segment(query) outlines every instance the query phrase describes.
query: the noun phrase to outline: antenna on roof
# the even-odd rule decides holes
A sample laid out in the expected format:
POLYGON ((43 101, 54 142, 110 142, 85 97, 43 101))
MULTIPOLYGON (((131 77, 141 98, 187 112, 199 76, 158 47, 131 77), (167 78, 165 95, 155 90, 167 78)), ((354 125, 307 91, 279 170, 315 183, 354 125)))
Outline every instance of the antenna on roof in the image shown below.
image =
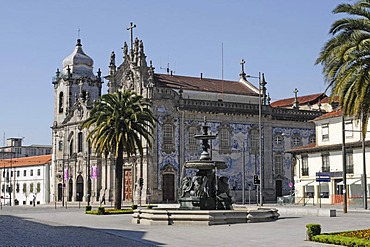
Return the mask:
POLYGON ((223 43, 222 41, 221 48, 221 70, 222 86, 221 90, 222 94, 222 102, 224 99, 224 63, 223 48, 223 43))
POLYGON ((78 39, 80 39, 80 28, 78 28, 78 39))
POLYGON ((161 67, 160 65, 160 69, 165 70, 166 70, 166 73, 169 74, 171 73, 169 72, 173 73, 172 72, 171 70, 170 72, 170 65, 171 64, 167 63, 167 67, 165 68, 166 67, 161 67))

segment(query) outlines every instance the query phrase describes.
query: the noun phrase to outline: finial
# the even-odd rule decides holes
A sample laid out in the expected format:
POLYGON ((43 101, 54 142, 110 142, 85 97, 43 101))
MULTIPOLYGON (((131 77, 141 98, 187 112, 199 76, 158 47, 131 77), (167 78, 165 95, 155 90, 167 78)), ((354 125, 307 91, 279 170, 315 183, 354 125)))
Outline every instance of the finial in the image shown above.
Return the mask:
POLYGON ((299 109, 299 104, 297 95, 299 91, 298 90, 296 87, 295 90, 292 92, 295 94, 295 98, 293 106, 294 109, 299 109))
POLYGON ((246 75, 244 71, 244 67, 245 61, 244 59, 241 59, 240 65, 241 63, 241 69, 240 78, 246 80, 246 75))
POLYGON ((71 70, 69 64, 67 67, 67 75, 69 79, 71 76, 71 70))
POLYGON ((98 78, 101 78, 101 71, 99 67, 97 72, 98 78))
POLYGON ((60 77, 60 73, 59 68, 57 68, 56 73, 56 78, 59 78, 60 77))
POLYGON ((78 37, 76 46, 82 46, 81 43, 81 39, 79 38, 78 37))
POLYGON ((124 57, 127 57, 128 53, 128 46, 126 41, 125 41, 122 48, 123 50, 124 57))
POLYGON ((113 50, 110 57, 110 65, 115 65, 115 54, 113 50))

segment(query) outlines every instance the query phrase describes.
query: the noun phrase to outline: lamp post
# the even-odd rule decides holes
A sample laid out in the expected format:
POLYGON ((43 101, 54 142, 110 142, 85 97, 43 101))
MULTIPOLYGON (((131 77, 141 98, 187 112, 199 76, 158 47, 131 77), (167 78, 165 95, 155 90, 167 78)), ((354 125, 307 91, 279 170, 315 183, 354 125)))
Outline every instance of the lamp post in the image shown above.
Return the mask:
POLYGON ((347 173, 346 168, 346 157, 345 138, 345 127, 344 118, 344 114, 342 111, 342 157, 343 175, 343 212, 346 213, 347 213, 347 184, 346 177, 347 173))
MULTIPOLYGON (((246 75, 246 77, 253 78, 257 78, 259 82, 258 94, 259 98, 258 104, 259 108, 259 116, 258 120, 259 132, 259 151, 260 181, 260 192, 259 190, 260 198, 260 206, 263 206, 263 186, 264 182, 263 173, 263 161, 262 152, 263 144, 262 123, 262 91, 264 91, 264 87, 266 83, 264 80, 264 74, 260 72, 259 73, 258 77, 249 75, 246 75)), ((265 104, 265 94, 263 100, 265 104)))

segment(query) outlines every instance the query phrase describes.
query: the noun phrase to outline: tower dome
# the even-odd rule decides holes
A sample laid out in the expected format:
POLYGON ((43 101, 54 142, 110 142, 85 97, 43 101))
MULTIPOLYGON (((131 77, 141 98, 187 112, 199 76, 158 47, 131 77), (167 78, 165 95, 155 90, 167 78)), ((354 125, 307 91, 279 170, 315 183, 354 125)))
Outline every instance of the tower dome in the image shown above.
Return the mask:
POLYGON ((67 57, 63 60, 63 74, 67 74, 68 72, 68 67, 70 68, 70 72, 74 75, 81 76, 93 76, 93 63, 94 63, 93 59, 86 55, 82 49, 81 40, 77 38, 77 43, 75 48, 73 52, 67 57))

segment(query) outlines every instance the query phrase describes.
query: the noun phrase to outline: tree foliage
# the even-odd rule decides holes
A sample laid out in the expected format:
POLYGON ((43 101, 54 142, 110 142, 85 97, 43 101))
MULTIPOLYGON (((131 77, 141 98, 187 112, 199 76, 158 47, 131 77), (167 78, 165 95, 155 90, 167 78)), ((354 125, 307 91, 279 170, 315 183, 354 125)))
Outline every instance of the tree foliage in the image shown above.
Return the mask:
POLYGON ((101 96, 99 100, 95 103, 88 119, 83 123, 82 127, 90 130, 87 138, 91 143, 96 152, 103 154, 107 158, 109 154, 113 154, 116 160, 116 166, 115 173, 116 177, 115 188, 115 208, 120 209, 122 198, 122 176, 123 158, 125 153, 128 158, 138 154, 143 157, 143 145, 142 141, 145 139, 149 146, 151 145, 152 131, 155 123, 155 119, 151 111, 149 103, 144 100, 142 96, 138 95, 134 91, 125 90, 101 96))
POLYGON ((331 27, 330 32, 332 36, 325 44, 316 62, 323 65, 323 73, 328 84, 328 88, 332 88, 332 96, 336 96, 344 114, 349 115, 362 122, 362 133, 364 138, 366 134, 370 105, 370 73, 369 75, 370 66, 370 0, 360 0, 352 4, 339 4, 333 11, 334 14, 344 14, 345 17, 334 22, 331 27))

